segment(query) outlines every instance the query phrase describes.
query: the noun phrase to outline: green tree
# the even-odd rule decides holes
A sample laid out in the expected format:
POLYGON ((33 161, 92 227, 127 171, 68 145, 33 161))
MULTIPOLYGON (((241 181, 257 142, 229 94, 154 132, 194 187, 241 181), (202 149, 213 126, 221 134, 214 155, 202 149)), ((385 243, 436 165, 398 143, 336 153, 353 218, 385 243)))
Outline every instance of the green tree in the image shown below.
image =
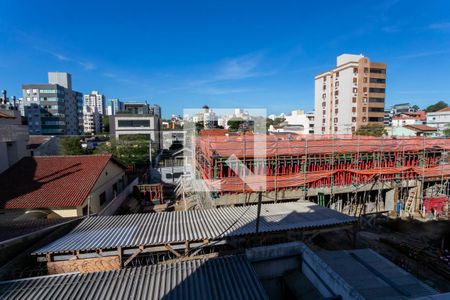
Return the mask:
POLYGON ((421 108, 417 105, 413 105, 412 108, 414 111, 419 111, 420 109, 421 108))
MULTIPOLYGON (((131 136, 128 138, 112 139, 108 142, 106 142, 97 147, 95 151, 96 154, 111 154, 113 155, 127 165, 144 165, 149 163, 150 142, 148 138, 139 137, 137 136, 131 136)), ((156 145, 152 144, 152 148, 151 153, 153 157, 156 152, 156 145)))
POLYGON ((364 125, 359 128, 356 132, 355 134, 358 135, 367 136, 371 136, 380 137, 387 133, 383 125, 373 124, 367 124, 369 125, 364 125))
POLYGON ((197 135, 200 131, 200 130, 204 129, 204 122, 202 121, 198 121, 200 122, 196 122, 195 124, 195 128, 197 135))
POLYGON ((446 136, 450 136, 450 124, 449 125, 448 123, 443 131, 444 135, 446 136))
POLYGON ((239 118, 234 118, 227 121, 228 129, 231 132, 237 132, 242 124, 245 122, 243 119, 239 118))
POLYGON ((103 132, 108 133, 110 132, 109 117, 110 116, 103 116, 102 118, 103 128, 103 132))
POLYGON ((448 107, 448 105, 447 103, 443 101, 440 101, 436 103, 427 107, 425 110, 427 111, 425 112, 435 112, 447 107, 448 107))
POLYGON ((266 119, 266 125, 267 129, 269 129, 271 125, 276 126, 280 125, 282 123, 285 121, 285 118, 282 118, 278 117, 274 119, 273 120, 269 118, 266 119))
POLYGON ((59 140, 59 146, 61 154, 66 155, 78 155, 87 154, 85 150, 81 147, 80 138, 81 137, 76 136, 74 137, 64 137, 59 140))

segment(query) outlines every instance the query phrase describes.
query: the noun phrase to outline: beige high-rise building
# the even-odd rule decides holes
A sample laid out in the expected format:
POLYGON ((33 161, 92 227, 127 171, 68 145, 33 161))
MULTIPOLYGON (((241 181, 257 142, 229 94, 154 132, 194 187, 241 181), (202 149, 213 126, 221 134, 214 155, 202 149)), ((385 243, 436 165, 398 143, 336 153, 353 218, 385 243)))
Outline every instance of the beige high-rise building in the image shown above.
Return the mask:
POLYGON ((386 78, 386 64, 377 62, 370 62, 369 58, 362 55, 343 54, 337 57, 337 66, 331 70, 321 73, 315 77, 315 117, 314 130, 315 134, 350 134, 355 132, 360 126, 370 124, 379 124, 383 126, 384 116, 386 78))

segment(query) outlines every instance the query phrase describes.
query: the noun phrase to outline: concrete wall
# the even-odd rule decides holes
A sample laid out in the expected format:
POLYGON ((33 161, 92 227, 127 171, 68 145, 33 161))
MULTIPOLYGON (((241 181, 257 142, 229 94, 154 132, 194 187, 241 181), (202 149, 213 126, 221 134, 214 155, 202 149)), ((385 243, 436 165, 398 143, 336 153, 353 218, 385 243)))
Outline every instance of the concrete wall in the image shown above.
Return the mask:
POLYGON ((77 214, 82 216, 82 208, 86 206, 90 203, 90 214, 92 214, 100 212, 102 208, 108 204, 114 197, 121 192, 126 184, 125 179, 125 173, 124 169, 115 163, 110 161, 102 172, 92 190, 90 194, 82 206, 77 208, 77 214), (100 196, 104 191, 106 195, 106 200, 104 204, 100 206, 100 196), (116 195, 113 192, 113 186, 116 182, 118 190, 116 195))
POLYGON ((136 177, 128 186, 126 186, 124 190, 106 205, 102 208, 102 210, 97 214, 101 216, 112 215, 113 215, 123 203, 132 192, 133 191, 133 187, 137 185, 139 181, 136 177))

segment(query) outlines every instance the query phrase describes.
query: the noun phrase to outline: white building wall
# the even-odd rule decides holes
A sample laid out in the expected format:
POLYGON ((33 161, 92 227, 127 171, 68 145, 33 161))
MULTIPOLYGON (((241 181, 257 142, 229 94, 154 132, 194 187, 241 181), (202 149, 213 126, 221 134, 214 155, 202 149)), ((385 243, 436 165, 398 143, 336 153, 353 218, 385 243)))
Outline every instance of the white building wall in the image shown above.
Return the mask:
POLYGON ((427 125, 438 129, 438 133, 443 135, 443 130, 449 127, 446 126, 450 126, 450 111, 447 112, 437 112, 427 113, 427 125))
POLYGON ((352 105, 353 107, 352 99, 354 94, 352 88, 357 87, 353 82, 353 68, 348 68, 340 71, 338 79, 339 85, 334 89, 339 91, 339 95, 334 99, 333 113, 338 119, 338 123, 333 123, 333 127, 337 127, 338 131, 333 133, 342 134, 351 134, 352 120, 353 114, 356 118, 356 113, 352 113, 352 105), (335 103, 336 98, 339 101, 337 105, 335 103), (336 108, 338 109, 338 113, 334 114, 336 108))
POLYGON ((331 90, 331 78, 330 74, 326 74, 326 80, 324 83, 323 77, 316 77, 315 82, 315 108, 314 106, 315 113, 314 130, 315 134, 326 134, 330 133, 329 129, 330 123, 330 119, 327 115, 330 109, 331 95, 330 96, 331 90), (325 131, 321 131, 323 127, 325 127, 325 131), (322 88, 325 84, 325 90, 322 88), (325 115, 322 113, 325 109, 325 115), (323 102, 325 102, 325 106, 323 106, 323 102), (325 119, 325 123, 323 123, 323 119, 325 119))

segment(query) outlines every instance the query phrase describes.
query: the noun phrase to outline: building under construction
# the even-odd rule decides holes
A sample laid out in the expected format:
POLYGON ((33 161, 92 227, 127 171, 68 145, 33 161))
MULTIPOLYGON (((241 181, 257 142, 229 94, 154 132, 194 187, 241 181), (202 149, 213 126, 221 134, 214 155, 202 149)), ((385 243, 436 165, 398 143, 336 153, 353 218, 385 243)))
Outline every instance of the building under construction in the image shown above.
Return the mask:
MULTIPOLYGON (((239 205, 256 202, 259 190, 255 187, 261 186, 263 202, 272 202, 305 199, 352 214, 380 211, 395 211, 412 214, 425 208, 424 201, 438 197, 446 199, 449 193, 450 168, 448 154, 450 147, 450 140, 443 138, 406 137, 402 138, 381 138, 345 135, 339 136, 312 135, 302 136, 292 134, 260 135, 251 133, 226 136, 221 131, 217 134, 199 135, 195 140, 194 163, 199 176, 204 180, 204 186, 209 192, 205 193, 200 201, 205 206, 239 205)), ((442 200, 443 205, 449 205, 442 200)))

